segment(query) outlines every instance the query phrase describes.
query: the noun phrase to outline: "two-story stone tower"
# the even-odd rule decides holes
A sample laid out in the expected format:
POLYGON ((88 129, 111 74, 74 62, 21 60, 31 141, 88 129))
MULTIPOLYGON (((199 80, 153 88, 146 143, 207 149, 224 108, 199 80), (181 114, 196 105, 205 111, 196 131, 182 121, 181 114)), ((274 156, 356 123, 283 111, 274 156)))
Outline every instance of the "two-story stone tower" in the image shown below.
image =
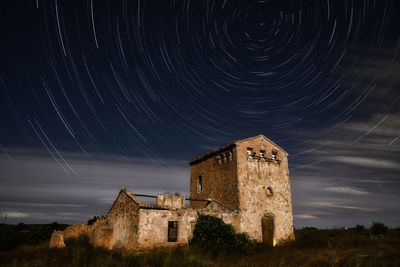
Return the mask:
MULTIPOLYGON (((197 157, 191 163, 191 176, 190 187, 191 199, 213 199, 239 212, 238 221, 234 225, 237 231, 246 233, 253 239, 273 244, 294 238, 290 184, 288 167, 287 152, 263 135, 253 137, 237 141, 197 157)), ((191 208, 198 209, 204 207, 204 202, 198 201, 191 201, 191 208)))

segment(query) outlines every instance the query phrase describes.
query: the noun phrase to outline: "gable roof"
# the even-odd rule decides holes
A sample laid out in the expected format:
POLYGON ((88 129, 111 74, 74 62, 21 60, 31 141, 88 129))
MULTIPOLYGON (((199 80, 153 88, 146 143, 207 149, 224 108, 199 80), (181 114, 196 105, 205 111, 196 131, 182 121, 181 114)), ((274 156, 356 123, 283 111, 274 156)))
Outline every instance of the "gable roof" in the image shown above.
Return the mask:
POLYGON ((245 142, 253 139, 260 138, 262 137, 275 146, 283 152, 284 152, 286 156, 289 156, 288 152, 287 152, 281 147, 271 140, 262 134, 258 135, 253 137, 251 137, 244 139, 238 140, 234 142, 235 144, 245 142))
POLYGON ((129 191, 124 187, 122 187, 117 197, 114 201, 109 211, 111 211, 121 194, 123 194, 129 198, 133 203, 139 207, 139 209, 153 209, 164 210, 168 210, 168 208, 164 208, 156 206, 151 205, 147 205, 138 200, 133 193, 129 191))
POLYGON ((240 143, 248 141, 253 139, 260 138, 262 137, 282 151, 287 156, 289 155, 285 150, 275 143, 268 138, 261 134, 256 136, 243 139, 235 141, 226 145, 215 149, 204 154, 200 156, 195 157, 192 161, 189 162, 190 166, 204 160, 210 158, 216 154, 223 151, 228 150, 240 143))

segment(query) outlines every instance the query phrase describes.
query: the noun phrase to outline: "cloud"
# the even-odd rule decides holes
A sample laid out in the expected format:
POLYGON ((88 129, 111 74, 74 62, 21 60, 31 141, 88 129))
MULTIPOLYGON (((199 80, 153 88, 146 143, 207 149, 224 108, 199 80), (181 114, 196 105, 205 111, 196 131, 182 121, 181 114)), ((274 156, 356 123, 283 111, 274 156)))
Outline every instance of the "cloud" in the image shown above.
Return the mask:
POLYGON ((293 217, 297 219, 315 219, 319 217, 309 214, 294 214, 293 217))
MULTIPOLYGON (((95 215, 106 214, 112 202, 116 197, 122 186, 135 193, 154 195, 166 192, 178 192, 184 195, 188 193, 189 187, 189 165, 184 161, 180 160, 158 159, 159 160, 132 158, 109 154, 87 155, 62 151, 63 156, 76 172, 76 176, 65 173, 53 158, 47 156, 40 151, 13 149, 7 148, 8 153, 13 160, 12 164, 7 157, 0 157, 0 211, 16 211, 29 216, 8 217, 10 223, 27 222, 39 223, 53 221, 68 223, 77 223, 88 219, 95 215)), ((153 199, 142 199, 150 204, 153 199)))
POLYGON ((369 192, 354 188, 348 187, 329 187, 324 190, 326 191, 336 193, 340 193, 354 195, 365 195, 369 194, 369 192))
POLYGON ((10 211, 6 211, 8 212, 4 212, 0 215, 3 217, 3 216, 8 218, 9 219, 18 219, 28 217, 31 215, 29 214, 24 212, 10 211))
POLYGON ((342 209, 347 210, 355 210, 363 212, 376 212, 380 210, 377 208, 366 207, 347 205, 349 204, 344 204, 329 202, 305 202, 307 203, 303 203, 303 205, 313 207, 325 207, 342 209))
POLYGON ((387 169, 396 169, 396 170, 400 169, 400 164, 397 162, 390 160, 386 160, 370 158, 363 157, 349 156, 336 156, 330 158, 331 160, 347 164, 358 166, 387 169))

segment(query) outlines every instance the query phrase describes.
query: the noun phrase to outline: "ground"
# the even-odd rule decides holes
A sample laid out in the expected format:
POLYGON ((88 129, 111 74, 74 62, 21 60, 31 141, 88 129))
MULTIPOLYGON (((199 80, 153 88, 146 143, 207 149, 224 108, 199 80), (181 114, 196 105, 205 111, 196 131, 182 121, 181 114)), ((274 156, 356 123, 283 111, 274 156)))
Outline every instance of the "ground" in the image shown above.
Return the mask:
POLYGON ((374 234, 369 230, 361 229, 342 229, 320 230, 309 228, 295 231, 296 241, 272 248, 259 245, 242 251, 229 251, 214 253, 202 249, 184 246, 175 248, 160 248, 132 253, 122 250, 113 250, 109 251, 105 249, 92 247, 88 241, 84 239, 67 241, 67 247, 60 249, 48 249, 48 243, 43 243, 36 245, 26 245, 0 252, 0 260, 1 266, 268 266, 400 266, 400 229, 393 229, 384 234, 374 234))

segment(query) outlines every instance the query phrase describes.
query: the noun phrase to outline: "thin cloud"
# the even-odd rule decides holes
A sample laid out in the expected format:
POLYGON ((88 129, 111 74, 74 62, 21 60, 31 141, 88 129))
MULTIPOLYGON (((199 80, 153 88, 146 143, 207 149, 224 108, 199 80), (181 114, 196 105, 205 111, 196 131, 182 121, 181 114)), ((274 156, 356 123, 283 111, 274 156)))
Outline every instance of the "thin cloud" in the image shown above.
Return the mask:
POLYGON ((29 213, 14 211, 6 211, 8 212, 3 212, 0 216, 3 217, 15 219, 25 218, 30 216, 30 214, 29 213))
POLYGON ((294 214, 293 217, 297 219, 315 219, 319 217, 309 214, 294 214))
POLYGON ((329 187, 324 190, 326 191, 336 193, 348 194, 353 195, 364 195, 371 194, 368 192, 360 189, 349 187, 329 187))
POLYGON ((367 167, 373 168, 390 169, 396 169, 396 170, 400 169, 400 164, 397 162, 390 160, 374 158, 370 158, 353 156, 337 156, 329 158, 333 161, 339 162, 351 165, 367 167))
POLYGON ((319 207, 323 207, 336 208, 350 210, 355 210, 365 212, 376 212, 380 210, 377 208, 364 207, 348 205, 346 204, 337 204, 329 202, 307 202, 302 204, 306 205, 304 206, 319 207))

